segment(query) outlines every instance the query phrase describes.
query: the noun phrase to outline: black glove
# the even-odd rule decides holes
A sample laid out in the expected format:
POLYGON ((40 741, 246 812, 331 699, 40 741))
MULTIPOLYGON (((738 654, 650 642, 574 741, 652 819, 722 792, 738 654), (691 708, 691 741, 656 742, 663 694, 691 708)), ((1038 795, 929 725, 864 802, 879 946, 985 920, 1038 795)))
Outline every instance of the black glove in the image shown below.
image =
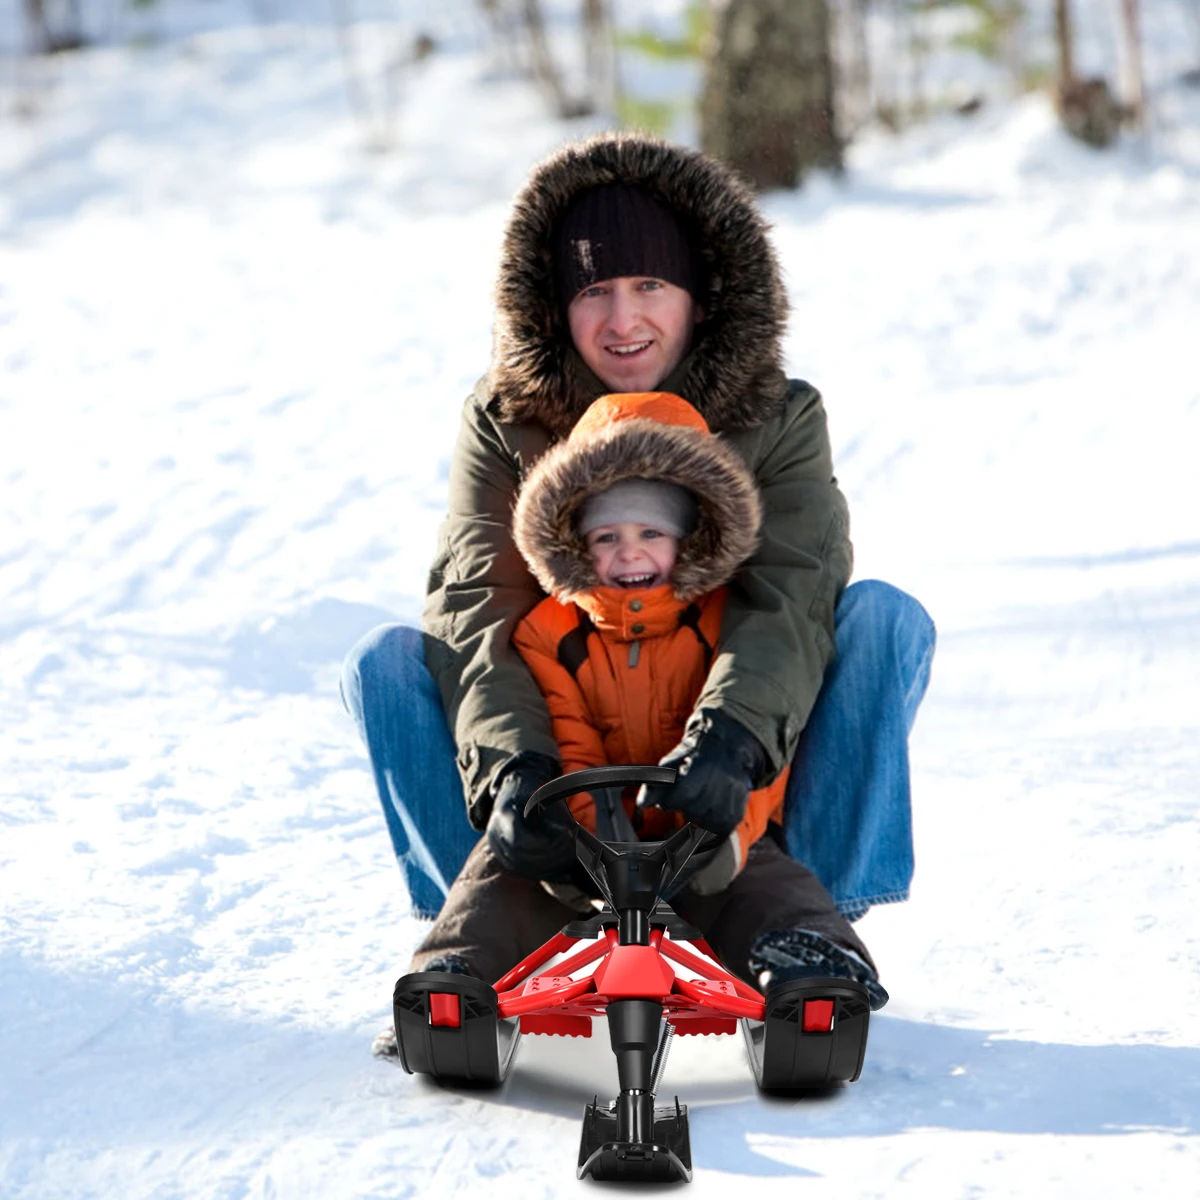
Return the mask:
POLYGON ((493 784, 494 803, 485 833, 491 848, 507 869, 522 876, 556 882, 567 882, 573 879, 576 856, 569 818, 561 812, 561 802, 537 810, 527 818, 524 814, 526 802, 537 788, 562 774, 559 763, 545 755, 534 752, 524 752, 511 761, 493 784))
POLYGON ((689 717, 682 741, 660 761, 660 765, 674 767, 678 773, 674 785, 651 785, 643 787, 638 799, 639 807, 652 806, 680 812, 687 819, 700 827, 725 837, 734 831, 744 816, 750 792, 767 772, 769 765, 766 753, 759 741, 735 720, 716 710, 702 710, 689 717))

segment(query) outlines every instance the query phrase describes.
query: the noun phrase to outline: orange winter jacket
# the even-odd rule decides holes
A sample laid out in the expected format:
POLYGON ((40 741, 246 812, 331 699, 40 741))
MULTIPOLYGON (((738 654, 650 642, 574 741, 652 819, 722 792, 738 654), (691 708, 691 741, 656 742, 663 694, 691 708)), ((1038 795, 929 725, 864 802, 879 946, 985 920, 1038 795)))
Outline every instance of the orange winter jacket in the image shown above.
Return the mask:
MULTIPOLYGON (((549 596, 519 623, 512 639, 545 696, 565 772, 604 765, 656 763, 678 743, 707 676, 719 632, 727 591, 723 586, 688 603, 678 600, 670 584, 651 589, 595 588, 567 604, 549 596)), ((766 788, 751 792, 746 812, 737 832, 743 865, 749 846, 765 832, 769 820, 780 820, 787 770, 766 788)), ((624 797, 625 808, 644 839, 661 838, 684 822, 681 815, 651 808, 636 816, 633 788, 624 797)), ((573 814, 590 829, 595 829, 594 804, 583 794, 569 801, 573 814)))

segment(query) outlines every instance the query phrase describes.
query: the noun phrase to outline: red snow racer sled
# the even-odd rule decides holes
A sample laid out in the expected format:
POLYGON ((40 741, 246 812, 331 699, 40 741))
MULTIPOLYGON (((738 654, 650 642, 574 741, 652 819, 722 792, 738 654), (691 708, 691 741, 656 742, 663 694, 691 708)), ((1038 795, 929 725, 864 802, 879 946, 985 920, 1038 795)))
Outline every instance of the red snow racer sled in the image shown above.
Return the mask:
MULTIPOLYGON (((592 1017, 606 1015, 621 1091, 610 1106, 593 1102, 585 1107, 577 1173, 601 1180, 658 1181, 691 1180, 692 1167, 686 1105, 655 1107, 655 1097, 672 1035, 733 1033, 739 1020, 755 1079, 765 1091, 784 1092, 827 1087, 859 1078, 866 1047, 870 1010, 866 988, 846 979, 806 978, 777 986, 765 996, 723 968, 699 931, 682 921, 661 898, 695 853, 703 855, 719 840, 689 823, 662 842, 603 841, 575 821, 576 853, 607 903, 593 918, 575 921, 493 984, 461 975, 429 971, 403 975, 394 986, 394 1016, 400 1059, 407 1073, 425 1073, 447 1083, 500 1084, 511 1068, 520 1034, 591 1035, 592 1017)), ((675 770, 656 766, 614 766, 572 772, 537 789, 525 812, 583 791, 675 782, 675 770)))

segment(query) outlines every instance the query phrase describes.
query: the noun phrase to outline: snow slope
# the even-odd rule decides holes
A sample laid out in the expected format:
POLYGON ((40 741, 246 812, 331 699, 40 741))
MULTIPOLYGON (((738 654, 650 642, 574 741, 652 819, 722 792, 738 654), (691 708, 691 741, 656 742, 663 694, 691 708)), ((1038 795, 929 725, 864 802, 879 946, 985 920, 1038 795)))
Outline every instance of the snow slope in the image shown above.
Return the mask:
MULTIPOLYGON (((348 114, 331 36, 320 24, 217 28, 147 49, 99 49, 61 64, 37 122, 0 124, 0 1192, 4 1197, 371 1197, 572 1194, 582 1104, 615 1086, 602 1024, 592 1041, 526 1038, 513 1077, 499 1094, 443 1091, 368 1056, 419 926, 410 916, 359 745, 337 698, 337 664, 352 641, 381 619, 417 617, 460 401, 488 358, 490 284, 507 198, 536 157, 587 126, 554 127, 525 86, 496 68, 467 21, 409 83, 395 156, 366 156, 348 114)), ((884 577, 920 596, 940 626, 934 680, 913 740, 918 869, 912 899, 861 922, 894 1000, 875 1021, 862 1081, 829 1099, 786 1103, 758 1097, 734 1039, 677 1040, 665 1083, 692 1106, 697 1196, 762 1185, 809 1197, 1192 1197, 1200 1177, 1199 937, 1200 446, 1200 131, 1193 97, 1164 90, 1152 141, 1100 157, 1063 141, 1041 101, 856 147, 849 181, 767 198, 795 304, 788 358, 826 393, 840 477, 852 502, 859 577, 884 577)))

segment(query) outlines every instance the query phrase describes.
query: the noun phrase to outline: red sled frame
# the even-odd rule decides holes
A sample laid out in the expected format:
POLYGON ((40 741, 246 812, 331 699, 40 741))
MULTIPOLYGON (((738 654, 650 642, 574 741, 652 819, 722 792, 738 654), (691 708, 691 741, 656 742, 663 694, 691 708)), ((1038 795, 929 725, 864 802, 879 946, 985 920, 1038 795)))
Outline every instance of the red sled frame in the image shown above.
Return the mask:
POLYGON ((666 927, 654 925, 652 916, 648 945, 621 945, 616 920, 602 926, 602 940, 555 964, 549 972, 537 974, 550 960, 570 949, 580 939, 562 931, 495 983, 500 1019, 520 1017, 520 1032, 572 1036, 591 1036, 591 1017, 603 1014, 610 1001, 629 999, 655 1000, 663 1006, 663 1015, 678 1034, 723 1034, 736 1032, 737 1019, 764 1020, 764 996, 724 969, 703 937, 693 941, 704 959, 673 942, 666 927), (677 976, 668 960, 702 976, 698 980, 677 976), (579 980, 570 978, 574 973, 594 963, 593 971, 579 980))
MULTIPOLYGON (((468 976, 426 971, 400 977, 393 998, 400 1061, 407 1072, 427 1073, 446 1081, 490 1085, 502 1083, 512 1063, 521 1033, 591 1037, 593 1016, 606 1015, 622 1090, 612 1105, 589 1104, 585 1111, 577 1174, 604 1180, 654 1181, 691 1180, 692 1171, 686 1106, 655 1109, 654 1100, 672 1034, 732 1034, 740 1020, 756 1082, 767 1091, 807 1090, 857 1080, 865 1053, 870 1005, 863 985, 844 979, 806 977, 771 989, 766 996, 725 970, 700 932, 685 923, 659 898, 694 854, 711 846, 712 838, 689 824, 660 843, 605 843, 575 823, 576 852, 608 903, 591 919, 574 921, 491 985, 468 976), (672 964, 694 973, 698 978, 680 976, 672 964), (596 942, 575 950, 582 939, 596 942)), ((675 773, 667 767, 601 767, 564 776, 537 790, 526 810, 589 788, 647 782, 672 783, 675 773)))

